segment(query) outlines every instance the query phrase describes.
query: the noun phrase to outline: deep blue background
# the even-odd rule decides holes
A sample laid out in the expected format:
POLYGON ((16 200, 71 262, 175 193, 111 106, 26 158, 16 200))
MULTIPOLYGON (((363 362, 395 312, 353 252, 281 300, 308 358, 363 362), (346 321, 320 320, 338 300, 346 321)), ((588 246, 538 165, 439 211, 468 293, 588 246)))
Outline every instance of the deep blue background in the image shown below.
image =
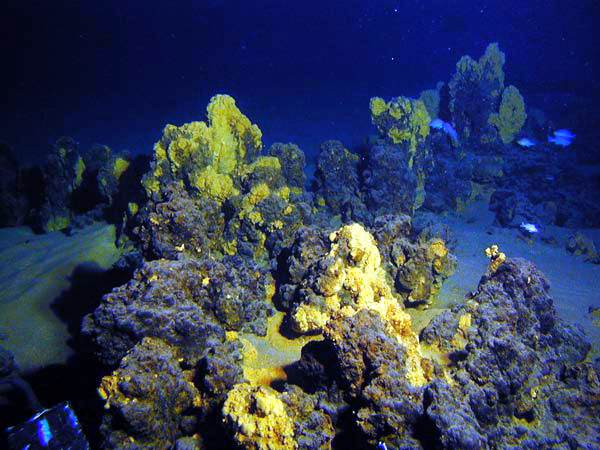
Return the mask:
POLYGON ((496 40, 506 55, 506 81, 517 86, 525 95, 528 106, 550 94, 559 100, 544 105, 558 114, 570 105, 561 99, 577 97, 597 104, 600 63, 597 53, 600 46, 597 29, 600 20, 593 1, 424 1, 354 0, 296 2, 280 0, 246 1, 146 1, 60 2, 11 0, 1 20, 4 91, 0 138, 15 148, 22 163, 35 162, 44 156, 53 140, 62 135, 71 135, 80 141, 83 149, 95 141, 135 152, 149 152, 165 124, 204 119, 205 106, 213 93, 232 93, 244 113, 262 128, 266 145, 278 140, 298 142, 305 151, 313 155, 320 141, 340 137, 350 148, 372 131, 368 114, 368 99, 372 96, 417 95, 422 90, 449 79, 457 61, 464 53, 479 58, 488 43, 496 40))

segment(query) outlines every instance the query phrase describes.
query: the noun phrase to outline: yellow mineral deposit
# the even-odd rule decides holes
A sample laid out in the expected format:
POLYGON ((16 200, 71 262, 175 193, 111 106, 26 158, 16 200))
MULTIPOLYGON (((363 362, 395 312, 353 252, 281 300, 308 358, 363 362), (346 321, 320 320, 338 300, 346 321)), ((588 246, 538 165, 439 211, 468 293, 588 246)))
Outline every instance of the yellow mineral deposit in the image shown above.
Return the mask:
POLYGON ((502 265, 506 259, 506 254, 499 251, 498 245, 495 244, 485 249, 486 256, 490 259, 489 270, 490 274, 494 274, 498 269, 502 265))

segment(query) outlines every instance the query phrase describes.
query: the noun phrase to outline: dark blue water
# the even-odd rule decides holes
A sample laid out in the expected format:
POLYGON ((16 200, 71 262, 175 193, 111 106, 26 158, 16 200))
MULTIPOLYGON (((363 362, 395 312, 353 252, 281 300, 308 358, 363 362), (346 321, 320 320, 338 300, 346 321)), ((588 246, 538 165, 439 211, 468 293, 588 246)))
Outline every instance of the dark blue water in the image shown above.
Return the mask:
POLYGON ((369 120, 368 101, 371 96, 417 96, 421 90, 434 87, 437 81, 448 81, 459 58, 466 53, 478 59, 489 42, 497 41, 506 55, 506 82, 517 86, 525 96, 527 105, 537 104, 549 113, 566 119, 560 126, 574 127, 569 118, 585 116, 588 128, 600 123, 593 106, 598 100, 600 38, 596 28, 599 16, 594 1, 416 1, 247 1, 109 1, 97 2, 9 1, 7 13, 2 15, 3 91, 0 137, 14 148, 25 165, 43 159, 51 143, 61 135, 71 135, 80 142, 82 151, 95 141, 136 153, 149 152, 165 124, 204 119, 204 108, 213 94, 225 92, 234 96, 243 112, 263 129, 265 145, 278 141, 295 141, 310 157, 322 141, 338 137, 351 149, 374 131, 369 120))

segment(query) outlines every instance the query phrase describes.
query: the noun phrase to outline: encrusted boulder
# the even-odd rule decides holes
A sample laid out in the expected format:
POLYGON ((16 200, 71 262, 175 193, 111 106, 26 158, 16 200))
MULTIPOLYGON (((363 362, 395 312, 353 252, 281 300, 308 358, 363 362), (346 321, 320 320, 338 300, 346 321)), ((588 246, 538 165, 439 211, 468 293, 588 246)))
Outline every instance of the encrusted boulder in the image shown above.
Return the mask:
POLYGON ((225 340, 225 331, 250 331, 263 336, 266 332, 266 318, 274 313, 269 301, 274 291, 273 280, 269 273, 238 257, 226 257, 222 261, 185 259, 176 261, 160 260, 148 262, 136 271, 131 281, 107 294, 98 308, 84 319, 83 333, 92 342, 95 353, 100 360, 108 364, 116 364, 132 346, 145 337, 161 338, 170 344, 179 346, 185 354, 194 354, 225 340))

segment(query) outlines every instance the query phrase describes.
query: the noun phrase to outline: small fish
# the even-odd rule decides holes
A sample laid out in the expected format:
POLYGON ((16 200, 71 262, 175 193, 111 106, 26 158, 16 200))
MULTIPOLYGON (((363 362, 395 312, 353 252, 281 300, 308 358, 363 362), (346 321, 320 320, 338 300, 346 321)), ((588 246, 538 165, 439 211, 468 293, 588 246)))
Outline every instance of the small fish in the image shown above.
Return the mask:
POLYGON ((559 129, 553 132, 555 137, 562 138, 570 140, 574 139, 577 136, 570 131, 571 130, 565 129, 559 129))
POLYGON ((522 147, 532 147, 536 145, 535 141, 531 139, 527 138, 522 138, 517 141, 518 142, 516 143, 522 147))
POLYGON ((453 126, 448 122, 443 121, 442 119, 437 118, 430 122, 429 126, 434 129, 438 129, 443 131, 453 139, 455 140, 459 139, 457 133, 453 126))
POLYGON ((443 129, 444 125, 445 122, 442 120, 438 118, 436 118, 430 122, 430 127, 436 129, 443 129))
POLYGON ((520 227, 522 229, 528 233, 533 234, 535 234, 539 232, 540 231, 538 226, 534 224, 530 223, 521 222, 520 227))
POLYGON ((450 123, 446 122, 444 122, 443 127, 444 132, 451 137, 454 141, 458 141, 458 136, 456 131, 450 123))
POLYGON ((49 422, 45 419, 40 420, 42 421, 37 422, 37 436, 39 441, 42 446, 47 446, 50 440, 52 439, 53 435, 50 429, 49 422))
POLYGON ((571 144, 571 140, 566 138, 556 137, 552 136, 548 136, 548 142, 563 147, 567 147, 571 144))

